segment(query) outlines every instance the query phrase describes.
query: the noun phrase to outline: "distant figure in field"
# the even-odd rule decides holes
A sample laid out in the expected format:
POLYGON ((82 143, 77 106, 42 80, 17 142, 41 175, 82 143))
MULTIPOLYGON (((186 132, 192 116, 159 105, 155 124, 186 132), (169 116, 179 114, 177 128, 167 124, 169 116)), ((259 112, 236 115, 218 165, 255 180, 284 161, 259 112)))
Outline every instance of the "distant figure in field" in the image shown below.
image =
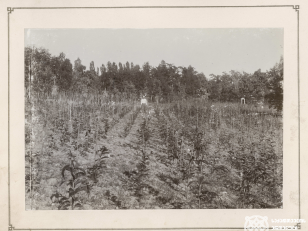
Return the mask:
POLYGON ((241 104, 245 104, 245 98, 241 98, 241 104))
POLYGON ((55 85, 52 86, 52 90, 51 94, 54 99, 58 94, 58 87, 55 85))
POLYGON ((114 106, 115 104, 115 102, 114 101, 110 101, 109 103, 108 101, 108 105, 114 106))
POLYGON ((257 103, 259 108, 262 109, 264 108, 264 102, 262 101, 260 101, 257 103))
POLYGON ((146 109, 148 102, 147 104, 147 100, 144 95, 141 100, 141 108, 144 113, 146 109))

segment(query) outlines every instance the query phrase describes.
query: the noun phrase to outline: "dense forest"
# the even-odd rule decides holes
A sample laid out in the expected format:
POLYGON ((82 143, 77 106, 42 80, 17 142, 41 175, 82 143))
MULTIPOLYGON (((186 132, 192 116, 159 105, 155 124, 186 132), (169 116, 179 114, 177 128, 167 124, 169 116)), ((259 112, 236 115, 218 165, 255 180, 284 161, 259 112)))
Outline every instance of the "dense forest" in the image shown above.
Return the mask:
POLYGON ((263 72, 259 69, 252 73, 240 72, 232 70, 228 73, 224 72, 221 76, 212 74, 207 77, 202 73, 198 73, 192 66, 185 67, 172 65, 162 60, 160 64, 156 67, 152 66, 146 61, 141 68, 138 64, 126 62, 122 64, 108 61, 106 65, 102 64, 100 67, 96 67, 93 61, 90 63, 88 71, 79 58, 72 63, 62 52, 59 56, 52 56, 45 48, 25 47, 25 86, 28 90, 29 81, 31 81, 32 88, 35 92, 47 94, 51 94, 54 88, 61 92, 69 92, 86 94, 91 93, 100 93, 106 91, 116 96, 121 95, 127 97, 138 98, 142 95, 147 95, 149 102, 170 102, 174 100, 202 97, 217 102, 240 102, 240 98, 244 97, 248 103, 262 100, 267 102, 269 106, 281 111, 283 98, 283 58, 269 70, 263 72))

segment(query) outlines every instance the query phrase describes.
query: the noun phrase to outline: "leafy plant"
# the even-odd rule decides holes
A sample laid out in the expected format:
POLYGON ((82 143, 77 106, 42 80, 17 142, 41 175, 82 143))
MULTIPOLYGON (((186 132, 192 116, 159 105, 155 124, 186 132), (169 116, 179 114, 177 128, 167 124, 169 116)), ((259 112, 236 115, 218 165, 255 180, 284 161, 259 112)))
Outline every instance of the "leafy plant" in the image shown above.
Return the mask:
POLYGON ((62 172, 62 181, 61 185, 66 182, 67 188, 67 195, 65 196, 57 192, 57 193, 51 195, 50 199, 53 201, 57 200, 58 204, 58 209, 61 210, 67 210, 82 209, 82 205, 80 201, 78 199, 77 194, 80 192, 85 191, 88 195, 89 197, 91 187, 88 179, 86 176, 86 171, 82 168, 80 166, 73 155, 72 156, 71 151, 69 154, 70 164, 67 165, 63 167, 62 172), (65 172, 69 172, 69 177, 67 178, 66 179, 65 172))
POLYGON ((144 191, 152 188, 149 183, 148 181, 149 171, 149 166, 148 168, 149 162, 149 158, 144 151, 143 149, 140 154, 142 154, 140 162, 138 162, 135 169, 130 171, 124 171, 123 173, 125 177, 124 177, 123 181, 124 185, 128 190, 132 192, 134 197, 136 197, 138 202, 141 202, 141 200, 144 194, 145 194, 144 191))
POLYGON ((98 182, 98 177, 102 170, 108 168, 106 161, 107 158, 111 157, 110 152, 105 146, 103 146, 98 150, 96 152, 96 156, 98 156, 95 160, 93 165, 92 166, 87 168, 87 173, 88 173, 90 178, 96 183, 98 182))

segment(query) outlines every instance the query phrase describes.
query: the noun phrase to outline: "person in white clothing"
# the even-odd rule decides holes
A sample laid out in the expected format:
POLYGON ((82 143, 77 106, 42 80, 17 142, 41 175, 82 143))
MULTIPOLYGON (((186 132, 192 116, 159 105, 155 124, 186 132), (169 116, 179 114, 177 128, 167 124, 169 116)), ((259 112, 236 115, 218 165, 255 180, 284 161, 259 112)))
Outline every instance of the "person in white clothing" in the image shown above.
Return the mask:
POLYGON ((147 100, 144 95, 141 100, 141 107, 143 112, 145 112, 146 108, 148 103, 147 104, 147 100))

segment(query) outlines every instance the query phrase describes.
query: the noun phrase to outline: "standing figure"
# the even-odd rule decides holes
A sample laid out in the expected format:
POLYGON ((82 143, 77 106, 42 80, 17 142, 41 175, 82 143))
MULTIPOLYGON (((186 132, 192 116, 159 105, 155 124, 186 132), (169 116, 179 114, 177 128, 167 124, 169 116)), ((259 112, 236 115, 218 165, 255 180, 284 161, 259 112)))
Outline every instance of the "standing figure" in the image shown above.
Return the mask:
POLYGON ((245 97, 241 98, 241 104, 245 104, 245 98, 243 98, 245 97))
POLYGON ((141 100, 141 108, 144 113, 146 110, 147 104, 147 100, 144 95, 141 100))

